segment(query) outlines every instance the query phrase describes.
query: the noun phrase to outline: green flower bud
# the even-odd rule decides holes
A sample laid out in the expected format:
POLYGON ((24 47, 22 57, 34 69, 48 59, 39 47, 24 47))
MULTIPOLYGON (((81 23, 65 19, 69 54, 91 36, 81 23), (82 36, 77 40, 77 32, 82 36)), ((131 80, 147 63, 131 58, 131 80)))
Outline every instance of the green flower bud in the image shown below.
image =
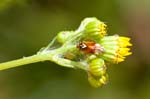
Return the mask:
POLYGON ((78 30, 83 31, 87 34, 86 36, 90 37, 94 37, 94 39, 97 38, 101 38, 105 36, 107 32, 106 28, 107 26, 108 25, 104 24, 105 23, 100 21, 96 18, 87 18, 83 20, 78 30))
POLYGON ((105 74, 106 73, 106 69, 107 69, 103 59, 97 58, 95 59, 94 59, 90 62, 89 67, 89 72, 94 76, 101 76, 105 74))
POLYGON ((107 83, 108 81, 108 75, 106 74, 107 75, 103 75, 100 77, 95 77, 89 74, 88 76, 88 80, 91 85, 92 86, 96 88, 101 87, 107 83))
POLYGON ((57 34, 57 38, 58 42, 63 44, 64 43, 71 37, 73 36, 71 35, 75 32, 73 31, 62 31, 57 34))

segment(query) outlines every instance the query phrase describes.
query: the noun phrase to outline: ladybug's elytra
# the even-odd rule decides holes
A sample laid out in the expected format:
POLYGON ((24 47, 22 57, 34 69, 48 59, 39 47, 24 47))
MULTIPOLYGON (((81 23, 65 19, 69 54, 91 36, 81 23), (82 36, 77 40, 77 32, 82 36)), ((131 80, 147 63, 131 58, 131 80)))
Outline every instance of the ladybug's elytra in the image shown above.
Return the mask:
POLYGON ((80 48, 78 49, 86 53, 95 54, 99 54, 103 52, 104 52, 104 48, 99 44, 96 43, 92 41, 82 41, 84 42, 79 42, 81 43, 77 44, 77 48, 80 48))

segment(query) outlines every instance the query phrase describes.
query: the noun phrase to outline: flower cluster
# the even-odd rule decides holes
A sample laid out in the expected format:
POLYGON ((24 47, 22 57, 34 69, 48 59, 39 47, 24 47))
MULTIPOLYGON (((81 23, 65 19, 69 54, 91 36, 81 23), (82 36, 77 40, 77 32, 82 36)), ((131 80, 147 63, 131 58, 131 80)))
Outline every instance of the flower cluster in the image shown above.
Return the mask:
POLYGON ((77 67, 83 69, 87 72, 88 76, 88 80, 90 84, 94 87, 99 87, 107 83, 108 79, 108 75, 106 71, 107 69, 106 63, 112 63, 116 64, 125 60, 126 56, 132 54, 129 47, 133 45, 130 42, 130 38, 117 35, 109 36, 107 34, 107 25, 96 18, 87 18, 82 21, 80 26, 79 27, 76 31, 65 31, 58 33, 57 38, 58 42, 62 44, 63 47, 69 48, 69 50, 65 50, 65 52, 63 52, 62 58, 69 60, 71 61, 68 63, 72 63, 73 61, 74 65, 72 66, 77 67), (68 47, 71 46, 70 48, 68 47))
POLYGON ((33 55, 29 57, 23 57, 22 59, 18 59, 13 61, 1 63, 0 66, 0 70, 2 70, 19 66, 32 63, 49 60, 58 64, 61 66, 72 68, 78 68, 86 71, 88 76, 88 80, 90 84, 94 87, 99 87, 106 84, 108 81, 107 67, 106 64, 108 63, 117 64, 120 62, 124 61, 126 57, 127 56, 132 54, 129 47, 133 45, 130 42, 130 38, 117 35, 109 36, 107 34, 107 25, 96 18, 85 18, 81 23, 81 24, 77 30, 73 31, 65 31, 59 32, 55 38, 50 42, 47 47, 43 47, 40 51, 38 51, 36 55, 33 55))

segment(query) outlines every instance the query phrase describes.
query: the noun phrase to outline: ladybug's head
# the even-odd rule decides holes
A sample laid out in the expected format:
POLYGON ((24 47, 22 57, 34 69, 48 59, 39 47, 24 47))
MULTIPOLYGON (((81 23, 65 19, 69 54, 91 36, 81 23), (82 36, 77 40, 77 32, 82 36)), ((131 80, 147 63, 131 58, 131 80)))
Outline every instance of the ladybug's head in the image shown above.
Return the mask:
POLYGON ((88 46, 83 42, 80 42, 77 46, 77 48, 81 49, 79 50, 83 50, 87 49, 88 46))

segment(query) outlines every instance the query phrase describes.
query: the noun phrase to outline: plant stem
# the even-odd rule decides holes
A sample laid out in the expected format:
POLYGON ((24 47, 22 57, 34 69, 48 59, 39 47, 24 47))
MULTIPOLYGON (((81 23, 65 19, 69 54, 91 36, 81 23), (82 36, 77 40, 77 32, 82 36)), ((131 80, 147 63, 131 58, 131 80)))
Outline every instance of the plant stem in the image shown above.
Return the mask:
POLYGON ((65 47, 67 46, 65 46, 54 50, 48 50, 50 51, 43 50, 43 51, 38 53, 35 55, 27 57, 24 57, 20 59, 17 59, 15 60, 2 63, 0 63, 0 70, 3 70, 16 67, 32 63, 34 63, 48 60, 54 62, 59 65, 62 66, 70 68, 76 68, 74 67, 79 68, 85 70, 88 68, 84 65, 86 64, 83 64, 79 62, 79 63, 74 61, 68 60, 70 59, 66 59, 60 56, 62 56, 62 53, 67 52, 69 48, 70 49, 74 49, 74 46, 65 47))
POLYGON ((28 64, 33 63, 34 63, 38 62, 43 61, 50 59, 46 57, 48 55, 42 54, 39 54, 35 55, 27 57, 23 57, 23 58, 11 61, 2 63, 0 63, 0 70, 3 70, 16 67, 28 64))

